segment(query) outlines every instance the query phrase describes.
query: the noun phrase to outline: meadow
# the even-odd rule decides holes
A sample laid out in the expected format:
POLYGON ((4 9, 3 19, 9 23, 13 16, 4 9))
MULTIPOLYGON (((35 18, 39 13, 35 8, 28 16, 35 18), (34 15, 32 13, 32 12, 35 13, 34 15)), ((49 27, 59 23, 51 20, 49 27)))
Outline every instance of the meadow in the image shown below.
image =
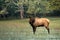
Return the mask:
POLYGON ((9 20, 0 20, 0 40, 60 40, 60 18, 56 17, 51 17, 47 19, 50 19, 50 25, 49 26, 50 30, 50 34, 48 34, 47 30, 43 27, 38 27, 36 31, 36 34, 34 36, 32 29, 32 28, 28 22, 29 19, 23 19, 9 20))

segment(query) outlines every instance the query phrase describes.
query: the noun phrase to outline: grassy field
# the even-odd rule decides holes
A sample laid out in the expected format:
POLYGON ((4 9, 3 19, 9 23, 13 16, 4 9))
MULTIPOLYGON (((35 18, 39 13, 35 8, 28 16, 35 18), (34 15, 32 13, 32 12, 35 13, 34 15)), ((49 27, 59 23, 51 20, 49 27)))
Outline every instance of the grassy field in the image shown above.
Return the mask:
POLYGON ((0 40, 60 40, 60 18, 56 17, 57 18, 47 18, 50 19, 50 26, 49 24, 50 30, 50 34, 48 34, 46 29, 43 27, 41 27, 37 28, 35 36, 34 33, 33 35, 32 28, 28 22, 28 19, 21 20, 23 19, 19 20, 21 19, 15 20, 1 20, 0 23, 0 40))

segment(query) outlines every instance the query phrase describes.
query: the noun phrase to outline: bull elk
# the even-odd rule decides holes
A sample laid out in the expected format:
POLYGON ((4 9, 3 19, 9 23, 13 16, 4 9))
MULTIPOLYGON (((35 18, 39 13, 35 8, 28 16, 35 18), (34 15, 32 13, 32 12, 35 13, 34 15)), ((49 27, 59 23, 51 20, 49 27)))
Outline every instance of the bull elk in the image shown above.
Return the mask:
POLYGON ((42 26, 40 27, 45 27, 47 30, 49 35, 50 32, 49 27, 49 19, 45 18, 33 17, 29 17, 29 24, 32 26, 34 35, 36 31, 36 28, 42 26))

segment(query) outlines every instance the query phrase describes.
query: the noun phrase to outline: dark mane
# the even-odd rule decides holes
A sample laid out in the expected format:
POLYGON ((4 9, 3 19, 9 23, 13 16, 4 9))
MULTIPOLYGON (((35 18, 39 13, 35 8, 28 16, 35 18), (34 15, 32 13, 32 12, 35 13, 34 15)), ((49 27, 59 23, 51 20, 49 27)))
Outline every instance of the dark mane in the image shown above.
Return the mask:
POLYGON ((35 21, 35 18, 34 17, 30 17, 30 22, 29 22, 31 25, 32 26, 35 21))

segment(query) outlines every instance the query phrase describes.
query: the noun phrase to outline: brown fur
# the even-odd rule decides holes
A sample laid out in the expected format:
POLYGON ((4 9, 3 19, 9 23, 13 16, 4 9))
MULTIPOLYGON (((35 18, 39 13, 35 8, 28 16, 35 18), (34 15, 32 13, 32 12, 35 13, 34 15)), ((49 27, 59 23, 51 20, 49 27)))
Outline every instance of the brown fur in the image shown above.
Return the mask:
POLYGON ((31 25, 33 29, 33 33, 35 34, 36 28, 41 26, 46 28, 48 31, 48 33, 50 33, 49 28, 49 20, 46 18, 39 18, 37 17, 33 18, 31 17, 29 21, 29 22, 31 25))

